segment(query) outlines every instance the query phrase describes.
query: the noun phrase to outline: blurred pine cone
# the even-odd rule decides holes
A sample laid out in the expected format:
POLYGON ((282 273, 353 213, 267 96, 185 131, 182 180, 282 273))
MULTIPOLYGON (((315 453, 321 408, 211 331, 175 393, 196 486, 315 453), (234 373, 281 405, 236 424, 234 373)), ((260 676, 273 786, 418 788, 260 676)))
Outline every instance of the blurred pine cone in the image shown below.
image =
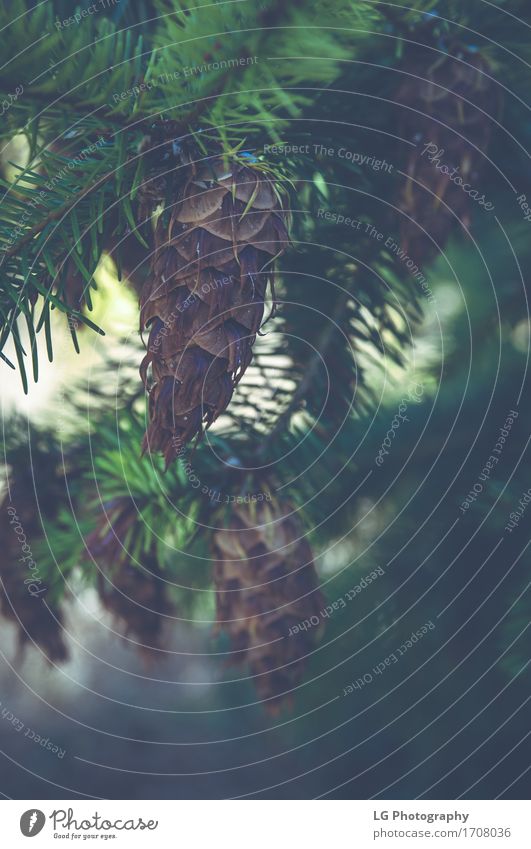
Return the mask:
POLYGON ((263 317, 267 283, 271 283, 274 298, 273 260, 283 251, 288 239, 284 214, 278 191, 271 179, 258 167, 231 160, 228 166, 221 156, 197 166, 186 164, 186 176, 170 209, 158 218, 155 237, 156 247, 150 280, 144 286, 141 299, 141 329, 150 328, 148 349, 141 366, 142 380, 148 386, 148 370, 151 365, 151 386, 149 390, 149 424, 143 448, 164 453, 168 465, 181 449, 213 422, 228 406, 234 389, 251 361, 253 344, 263 317))
POLYGON ((214 574, 216 590, 218 627, 229 634, 235 654, 234 662, 247 661, 259 695, 270 712, 277 712, 285 701, 291 702, 291 692, 302 679, 306 659, 322 629, 322 619, 319 614, 323 604, 310 546, 304 537, 301 525, 295 514, 287 515, 272 507, 270 503, 236 504, 228 528, 216 532, 214 536, 214 574), (306 628, 299 627, 309 619, 312 623, 306 628))
POLYGON ((409 178, 404 186, 397 203, 403 212, 412 219, 401 216, 401 246, 417 263, 429 263, 444 247, 453 230, 459 227, 459 219, 467 229, 470 224, 471 199, 467 193, 429 159, 434 155, 450 171, 457 169, 454 176, 459 176, 482 196, 484 192, 480 181, 492 128, 491 114, 495 118, 501 104, 498 86, 489 78, 491 70, 487 61, 481 54, 465 48, 455 48, 429 65, 415 61, 407 70, 410 75, 396 92, 395 100, 406 107, 401 112, 400 130, 403 137, 414 143, 405 168, 409 178), (427 153, 422 154, 427 145, 432 145, 427 153))
POLYGON ((162 578, 155 550, 142 556, 142 563, 133 563, 129 555, 127 543, 133 536, 135 524, 140 521, 134 503, 123 497, 105 505, 106 515, 102 516, 96 528, 87 539, 87 546, 98 567, 97 589, 102 604, 114 617, 119 627, 123 629, 126 636, 132 635, 138 643, 137 648, 140 653, 148 656, 163 646, 163 633, 164 617, 172 612, 172 606, 167 597, 166 584, 162 578))

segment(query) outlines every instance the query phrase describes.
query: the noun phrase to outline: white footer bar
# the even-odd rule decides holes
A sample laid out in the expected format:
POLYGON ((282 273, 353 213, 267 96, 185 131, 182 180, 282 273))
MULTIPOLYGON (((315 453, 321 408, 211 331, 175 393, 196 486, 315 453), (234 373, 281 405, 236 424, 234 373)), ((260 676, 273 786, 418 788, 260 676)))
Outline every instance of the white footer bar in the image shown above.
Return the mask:
POLYGON ((0 802, 1 844, 7 848, 32 845, 37 847, 84 845, 127 847, 198 847, 202 849, 310 849, 327 845, 357 849, 368 847, 459 847, 497 847, 503 849, 528 849, 531 845, 531 829, 528 801, 376 801, 160 801, 148 800, 100 801, 7 801, 0 802))

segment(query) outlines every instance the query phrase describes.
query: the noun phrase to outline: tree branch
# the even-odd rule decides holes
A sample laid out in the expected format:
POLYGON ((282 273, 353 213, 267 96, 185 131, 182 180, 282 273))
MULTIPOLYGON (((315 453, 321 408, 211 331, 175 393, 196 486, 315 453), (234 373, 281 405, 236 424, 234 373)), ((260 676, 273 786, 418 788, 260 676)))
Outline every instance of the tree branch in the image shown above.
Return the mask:
POLYGON ((310 361, 303 378, 296 389, 288 406, 278 418, 273 428, 263 442, 258 454, 260 460, 264 459, 271 444, 288 425, 293 414, 298 408, 311 384, 322 360, 322 354, 327 351, 336 330, 335 324, 344 314, 346 305, 351 296, 348 291, 343 291, 339 297, 333 312, 330 317, 330 321, 320 334, 315 353, 310 357, 310 361))

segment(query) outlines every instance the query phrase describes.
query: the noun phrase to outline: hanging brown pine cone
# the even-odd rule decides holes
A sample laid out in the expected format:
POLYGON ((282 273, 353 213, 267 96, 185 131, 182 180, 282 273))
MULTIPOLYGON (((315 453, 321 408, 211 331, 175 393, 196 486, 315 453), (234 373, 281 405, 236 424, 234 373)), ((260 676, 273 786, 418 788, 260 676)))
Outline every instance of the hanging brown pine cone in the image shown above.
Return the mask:
POLYGON ((204 164, 187 166, 187 176, 170 209, 159 217, 156 229, 156 248, 151 277, 144 287, 141 299, 141 329, 150 328, 148 347, 140 370, 144 383, 148 386, 148 370, 151 365, 151 386, 149 390, 149 425, 143 447, 152 451, 162 450, 168 465, 184 446, 213 422, 228 406, 234 389, 251 361, 253 344, 263 317, 267 283, 274 289, 273 261, 284 249, 288 238, 283 210, 278 191, 270 178, 257 167, 217 157, 204 164))
POLYGON ((161 575, 155 551, 142 556, 140 563, 133 563, 129 555, 126 541, 135 523, 140 521, 133 504, 126 498, 105 505, 106 513, 87 540, 87 546, 97 565, 98 570, 97 587, 99 596, 104 606, 114 617, 119 628, 124 629, 125 635, 134 637, 139 652, 145 656, 163 647, 164 618, 172 612, 172 606, 167 598, 166 585, 161 575))
POLYGON ((34 546, 42 533, 33 491, 28 486, 11 483, 12 508, 6 496, 0 510, 0 610, 4 617, 16 625, 20 649, 32 643, 40 648, 49 662, 62 662, 68 659, 68 652, 63 635, 63 615, 61 609, 47 598, 47 587, 40 577, 38 565, 33 559, 34 546))
POLYGON ((500 107, 499 87, 489 78, 492 72, 487 61, 481 54, 465 48, 456 48, 434 61, 414 64, 407 68, 410 75, 395 94, 396 103, 406 106, 401 112, 400 128, 402 137, 415 143, 405 167, 408 177, 397 203, 406 215, 401 217, 401 247, 417 263, 429 263, 443 250, 451 233, 459 228, 459 220, 468 229, 472 204, 470 196, 445 173, 443 168, 437 168, 437 161, 459 177, 482 197, 485 193, 481 185, 481 175, 486 160, 483 154, 487 149, 491 134, 492 122, 488 115, 495 117, 500 107), (427 144, 431 146, 424 154, 427 144))
POLYGON ((218 627, 230 635, 236 662, 247 661, 259 695, 270 711, 277 712, 284 702, 291 701, 292 692, 302 679, 306 659, 322 630, 322 618, 319 614, 323 604, 310 546, 304 537, 300 522, 294 514, 288 515, 264 503, 235 505, 228 527, 214 533, 214 572, 216 591, 218 627))

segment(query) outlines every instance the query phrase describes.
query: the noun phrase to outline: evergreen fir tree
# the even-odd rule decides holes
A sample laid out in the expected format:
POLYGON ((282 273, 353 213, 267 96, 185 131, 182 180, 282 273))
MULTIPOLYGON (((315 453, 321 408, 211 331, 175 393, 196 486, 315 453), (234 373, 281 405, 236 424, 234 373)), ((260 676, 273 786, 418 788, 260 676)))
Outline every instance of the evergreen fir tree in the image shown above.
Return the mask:
MULTIPOLYGON (((19 481, 20 439, 15 426, 6 434, 6 506, 22 504, 19 522, 40 545, 40 564, 50 593, 47 605, 32 606, 12 576, 16 545, 8 521, 2 519, 2 612, 53 661, 65 658, 62 604, 71 579, 96 586, 102 602, 139 649, 161 655, 174 610, 194 606, 183 585, 216 593, 217 626, 233 640, 229 654, 247 662, 261 699, 275 709, 296 696, 323 632, 322 597, 313 555, 351 536, 362 499, 378 498, 381 480, 400 472, 404 448, 389 457, 378 481, 373 460, 388 431, 388 409, 375 413, 384 380, 412 377, 410 344, 431 309, 419 280, 460 266, 473 294, 486 271, 467 268, 467 248, 492 226, 462 188, 422 152, 433 144, 465 181, 478 184, 518 120, 514 112, 526 89, 511 56, 528 57, 529 47, 505 11, 506 5, 448 2, 443 15, 431 0, 402 5, 344 0, 254 4, 168 0, 128 4, 64 25, 73 11, 66 3, 15 0, 0 11, 5 73, 0 78, 4 101, 3 144, 19 146, 16 164, 4 155, 0 223, 0 354, 3 368, 18 370, 25 392, 39 377, 41 336, 50 361, 71 355, 55 348, 60 315, 72 336, 72 354, 105 333, 105 320, 94 318, 100 269, 110 260, 117 279, 139 299, 136 359, 115 397, 104 389, 117 367, 110 354, 88 425, 80 386, 66 399, 76 424, 60 443, 49 432, 45 449, 31 453, 32 469, 48 503, 44 513, 36 506, 28 480, 19 481), (169 551, 200 560, 212 551, 212 569, 198 568, 189 584, 182 580, 180 558, 169 551), (312 616, 320 623, 295 637, 289 631, 312 616), (393 138, 395 168, 384 170, 393 138), (472 31, 481 9, 482 36, 472 31), (366 423, 377 416, 366 442, 366 423), (511 97, 500 82, 510 77, 511 97), (272 502, 258 499, 267 487, 272 502)), ((461 375, 457 342, 445 365, 450 372, 438 426, 418 468, 436 463, 461 375)), ((530 249, 522 233, 522 210, 496 175, 490 178, 496 208, 507 212, 506 228, 526 259, 530 249)), ((522 294, 510 281, 499 293, 513 330, 523 317, 522 294)), ((409 468, 399 484, 405 500, 419 480, 409 468)), ((476 434, 473 416, 461 429, 462 447, 476 434)), ((518 479, 503 496, 509 506, 524 482, 518 479)), ((415 501, 409 520, 413 528, 425 518, 415 501)), ((523 617, 521 604, 509 617, 508 631, 523 617)), ((433 387, 439 377, 426 366, 423 377, 433 387)), ((525 15, 525 3, 514 0, 511 13, 525 15)), ((531 183, 528 165, 522 165, 521 185, 531 183)), ((407 565, 399 556, 396 575, 407 576, 407 565)), ((449 497, 455 509, 465 481, 449 497)), ((391 600, 386 616, 392 623, 397 609, 391 600)))

